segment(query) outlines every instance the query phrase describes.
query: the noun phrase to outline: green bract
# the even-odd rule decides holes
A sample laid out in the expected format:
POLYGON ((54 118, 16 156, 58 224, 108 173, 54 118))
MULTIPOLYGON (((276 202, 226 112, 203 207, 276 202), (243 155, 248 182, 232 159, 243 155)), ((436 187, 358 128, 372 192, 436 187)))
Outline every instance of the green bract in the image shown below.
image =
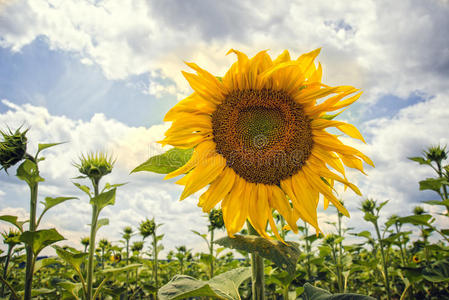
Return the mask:
POLYGON ((140 233, 144 239, 153 234, 155 230, 156 226, 154 219, 154 218, 150 220, 148 219, 140 223, 139 228, 140 233))
POLYGON ((1 136, 2 134, 3 141, 0 142, 0 161, 1 169, 5 169, 5 172, 10 167, 14 165, 23 159, 26 153, 27 143, 26 132, 27 134, 28 129, 20 133, 20 128, 13 133, 10 129, 7 131, 0 131, 1 136))
POLYGON ((75 163, 74 166, 78 168, 79 172, 85 175, 89 178, 95 180, 100 180, 104 176, 111 173, 115 160, 103 153, 98 152, 96 153, 90 153, 86 156, 82 155, 79 163, 75 163))
POLYGON ((210 226, 212 229, 220 229, 224 227, 224 223, 222 211, 219 209, 213 209, 209 212, 209 216, 210 226))

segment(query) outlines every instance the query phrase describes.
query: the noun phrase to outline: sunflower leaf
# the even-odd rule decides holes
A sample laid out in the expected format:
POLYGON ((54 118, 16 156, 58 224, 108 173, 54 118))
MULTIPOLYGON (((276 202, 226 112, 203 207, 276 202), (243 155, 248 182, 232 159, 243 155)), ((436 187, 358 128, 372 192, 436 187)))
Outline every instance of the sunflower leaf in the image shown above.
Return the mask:
POLYGON ((172 172, 178 169, 188 162, 188 160, 192 157, 193 153, 193 149, 183 149, 173 148, 162 154, 151 157, 145 162, 140 165, 131 171, 131 173, 139 172, 144 171, 157 173, 162 174, 167 174, 172 172))
POLYGON ((162 287, 160 289, 158 295, 161 300, 168 300, 183 299, 191 297, 202 297, 200 296, 212 297, 222 299, 240 299, 238 288, 243 282, 251 276, 251 268, 238 268, 218 275, 207 281, 202 281, 186 275, 176 275, 172 280, 162 287))
POLYGON ((56 231, 56 229, 46 229, 44 230, 40 230, 31 232, 31 231, 24 231, 20 237, 20 241, 31 247, 33 252, 36 256, 46 247, 52 244, 65 239, 65 238, 56 231))
POLYGON ((323 289, 316 287, 315 287, 308 283, 307 282, 304 286, 304 295, 307 297, 304 299, 313 300, 372 300, 376 299, 369 296, 366 296, 362 295, 349 293, 339 294, 332 294, 329 292, 323 289))
POLYGON ((256 253, 274 263, 280 268, 286 270, 289 274, 294 274, 296 270, 296 264, 299 258, 300 253, 297 243, 289 242, 285 244, 279 241, 266 239, 259 236, 249 235, 235 235, 235 238, 226 237, 216 240, 214 243, 228 248, 240 250, 250 253, 256 253))

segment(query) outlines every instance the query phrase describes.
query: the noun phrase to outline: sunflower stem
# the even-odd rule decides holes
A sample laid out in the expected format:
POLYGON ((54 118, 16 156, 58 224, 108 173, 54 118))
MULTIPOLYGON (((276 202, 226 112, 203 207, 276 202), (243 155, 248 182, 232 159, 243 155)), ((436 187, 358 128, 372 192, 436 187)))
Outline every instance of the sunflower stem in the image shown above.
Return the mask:
MULTIPOLYGON (((252 282, 252 300, 265 300, 264 291, 264 265, 263 258, 259 254, 255 253, 251 253, 251 258, 252 278, 251 276, 252 282)), ((255 235, 259 236, 259 235, 252 225, 247 220, 248 231, 249 235, 255 235)))
POLYGON ((377 235, 380 249, 382 261, 383 269, 384 273, 385 285, 387 293, 387 299, 390 300, 391 300, 391 295, 390 288, 389 277, 386 259, 383 246, 383 242, 381 237, 379 228, 378 223, 376 218, 376 222, 375 220, 374 224, 377 235))
MULTIPOLYGON (((27 300, 31 299, 32 293, 32 284, 34 269, 34 254, 32 250, 31 246, 26 246, 26 265, 25 280, 25 284, 24 299, 27 300)), ((36 231, 36 211, 38 191, 38 183, 36 182, 30 185, 29 184, 30 190, 30 214, 29 227, 29 231, 32 232, 36 231)), ((34 159, 31 161, 35 162, 36 170, 36 174, 39 174, 38 166, 34 159)))
MULTIPOLYGON (((92 299, 93 289, 93 275, 94 263, 95 245, 96 231, 98 216, 99 214, 97 206, 94 204, 92 204, 92 213, 91 230, 90 234, 89 253, 88 261, 87 278, 87 293, 86 297, 88 300, 92 299)), ((99 184, 99 180, 92 180, 94 188, 94 197, 98 196, 99 192, 98 186, 99 184)))

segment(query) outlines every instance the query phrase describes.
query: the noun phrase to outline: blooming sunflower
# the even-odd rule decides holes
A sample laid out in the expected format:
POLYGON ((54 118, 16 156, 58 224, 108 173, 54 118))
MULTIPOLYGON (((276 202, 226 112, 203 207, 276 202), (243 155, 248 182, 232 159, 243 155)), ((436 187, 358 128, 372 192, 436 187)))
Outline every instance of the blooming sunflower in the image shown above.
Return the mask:
POLYGON ((360 190, 346 179, 344 165, 364 172, 362 160, 371 165, 372 161, 360 151, 341 142, 336 135, 326 132, 327 128, 334 127, 351 137, 364 141, 362 136, 353 125, 330 119, 326 113, 342 109, 357 100, 362 93, 350 86, 329 87, 321 82, 322 72, 321 64, 315 65, 314 61, 320 49, 302 55, 293 61, 287 49, 274 60, 263 50, 250 59, 244 53, 231 49, 228 53, 237 54, 237 60, 222 78, 214 76, 194 63, 187 63, 197 74, 182 72, 194 92, 169 110, 164 119, 173 123, 160 143, 183 149, 195 148, 192 157, 184 166, 166 175, 166 180, 186 173, 177 183, 185 186, 181 200, 209 185, 209 189, 200 196, 198 205, 207 213, 220 202, 227 231, 231 237, 242 228, 247 218, 261 236, 268 237, 266 227, 268 223, 276 237, 280 239, 271 211, 276 209, 285 219, 293 231, 297 232, 296 222, 300 218, 309 223, 319 232, 317 217, 317 207, 321 193, 326 209, 330 201, 344 215, 349 216, 348 212, 334 195, 334 181, 338 181, 360 195, 360 190))

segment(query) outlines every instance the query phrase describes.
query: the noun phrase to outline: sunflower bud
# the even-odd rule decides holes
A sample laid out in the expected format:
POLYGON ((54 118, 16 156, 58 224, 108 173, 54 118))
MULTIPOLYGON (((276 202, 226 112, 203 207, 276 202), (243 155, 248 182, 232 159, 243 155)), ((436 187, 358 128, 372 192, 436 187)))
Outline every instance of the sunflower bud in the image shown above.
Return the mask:
POLYGON ((153 219, 151 220, 147 219, 144 221, 140 223, 139 228, 140 233, 144 239, 151 235, 155 232, 156 226, 156 224, 153 217, 153 219))
POLYGON ((216 210, 217 209, 212 209, 209 214, 210 228, 211 229, 220 229, 224 227, 224 223, 222 211, 220 209, 216 210))
POLYGON ((131 251, 134 252, 139 252, 143 249, 144 243, 143 241, 137 241, 133 243, 131 247, 131 251))
POLYGON ((437 146, 433 146, 423 152, 426 158, 431 161, 435 162, 439 164, 448 157, 448 151, 446 150, 446 146, 443 146, 439 145, 437 146))
POLYGON ((1 169, 5 169, 6 172, 9 167, 14 165, 23 159, 26 153, 27 143, 26 132, 27 134, 28 129, 20 133, 20 128, 13 133, 10 129, 6 132, 0 130, 0 134, 2 135, 3 139, 0 143, 0 161, 1 169))
POLYGON ((2 234, 3 240, 4 243, 10 246, 14 246, 21 243, 19 239, 20 237, 20 232, 16 230, 12 229, 10 229, 9 232, 0 233, 2 234))
POLYGON ((85 247, 89 246, 90 242, 90 238, 88 237, 84 237, 80 239, 82 240, 80 241, 83 246, 85 247))
POLYGON ((414 207, 413 211, 414 215, 421 215, 425 214, 425 209, 424 211, 423 207, 419 206, 415 206, 417 207, 414 207))
POLYGON ((113 160, 104 153, 99 152, 97 153, 90 153, 86 156, 82 155, 80 158, 80 163, 73 165, 78 168, 79 172, 85 175, 92 180, 98 181, 104 176, 111 173, 115 160, 113 160))
POLYGON ((376 208, 376 201, 375 201, 371 199, 367 199, 362 202, 362 211, 366 213, 374 213, 374 209, 376 208))

